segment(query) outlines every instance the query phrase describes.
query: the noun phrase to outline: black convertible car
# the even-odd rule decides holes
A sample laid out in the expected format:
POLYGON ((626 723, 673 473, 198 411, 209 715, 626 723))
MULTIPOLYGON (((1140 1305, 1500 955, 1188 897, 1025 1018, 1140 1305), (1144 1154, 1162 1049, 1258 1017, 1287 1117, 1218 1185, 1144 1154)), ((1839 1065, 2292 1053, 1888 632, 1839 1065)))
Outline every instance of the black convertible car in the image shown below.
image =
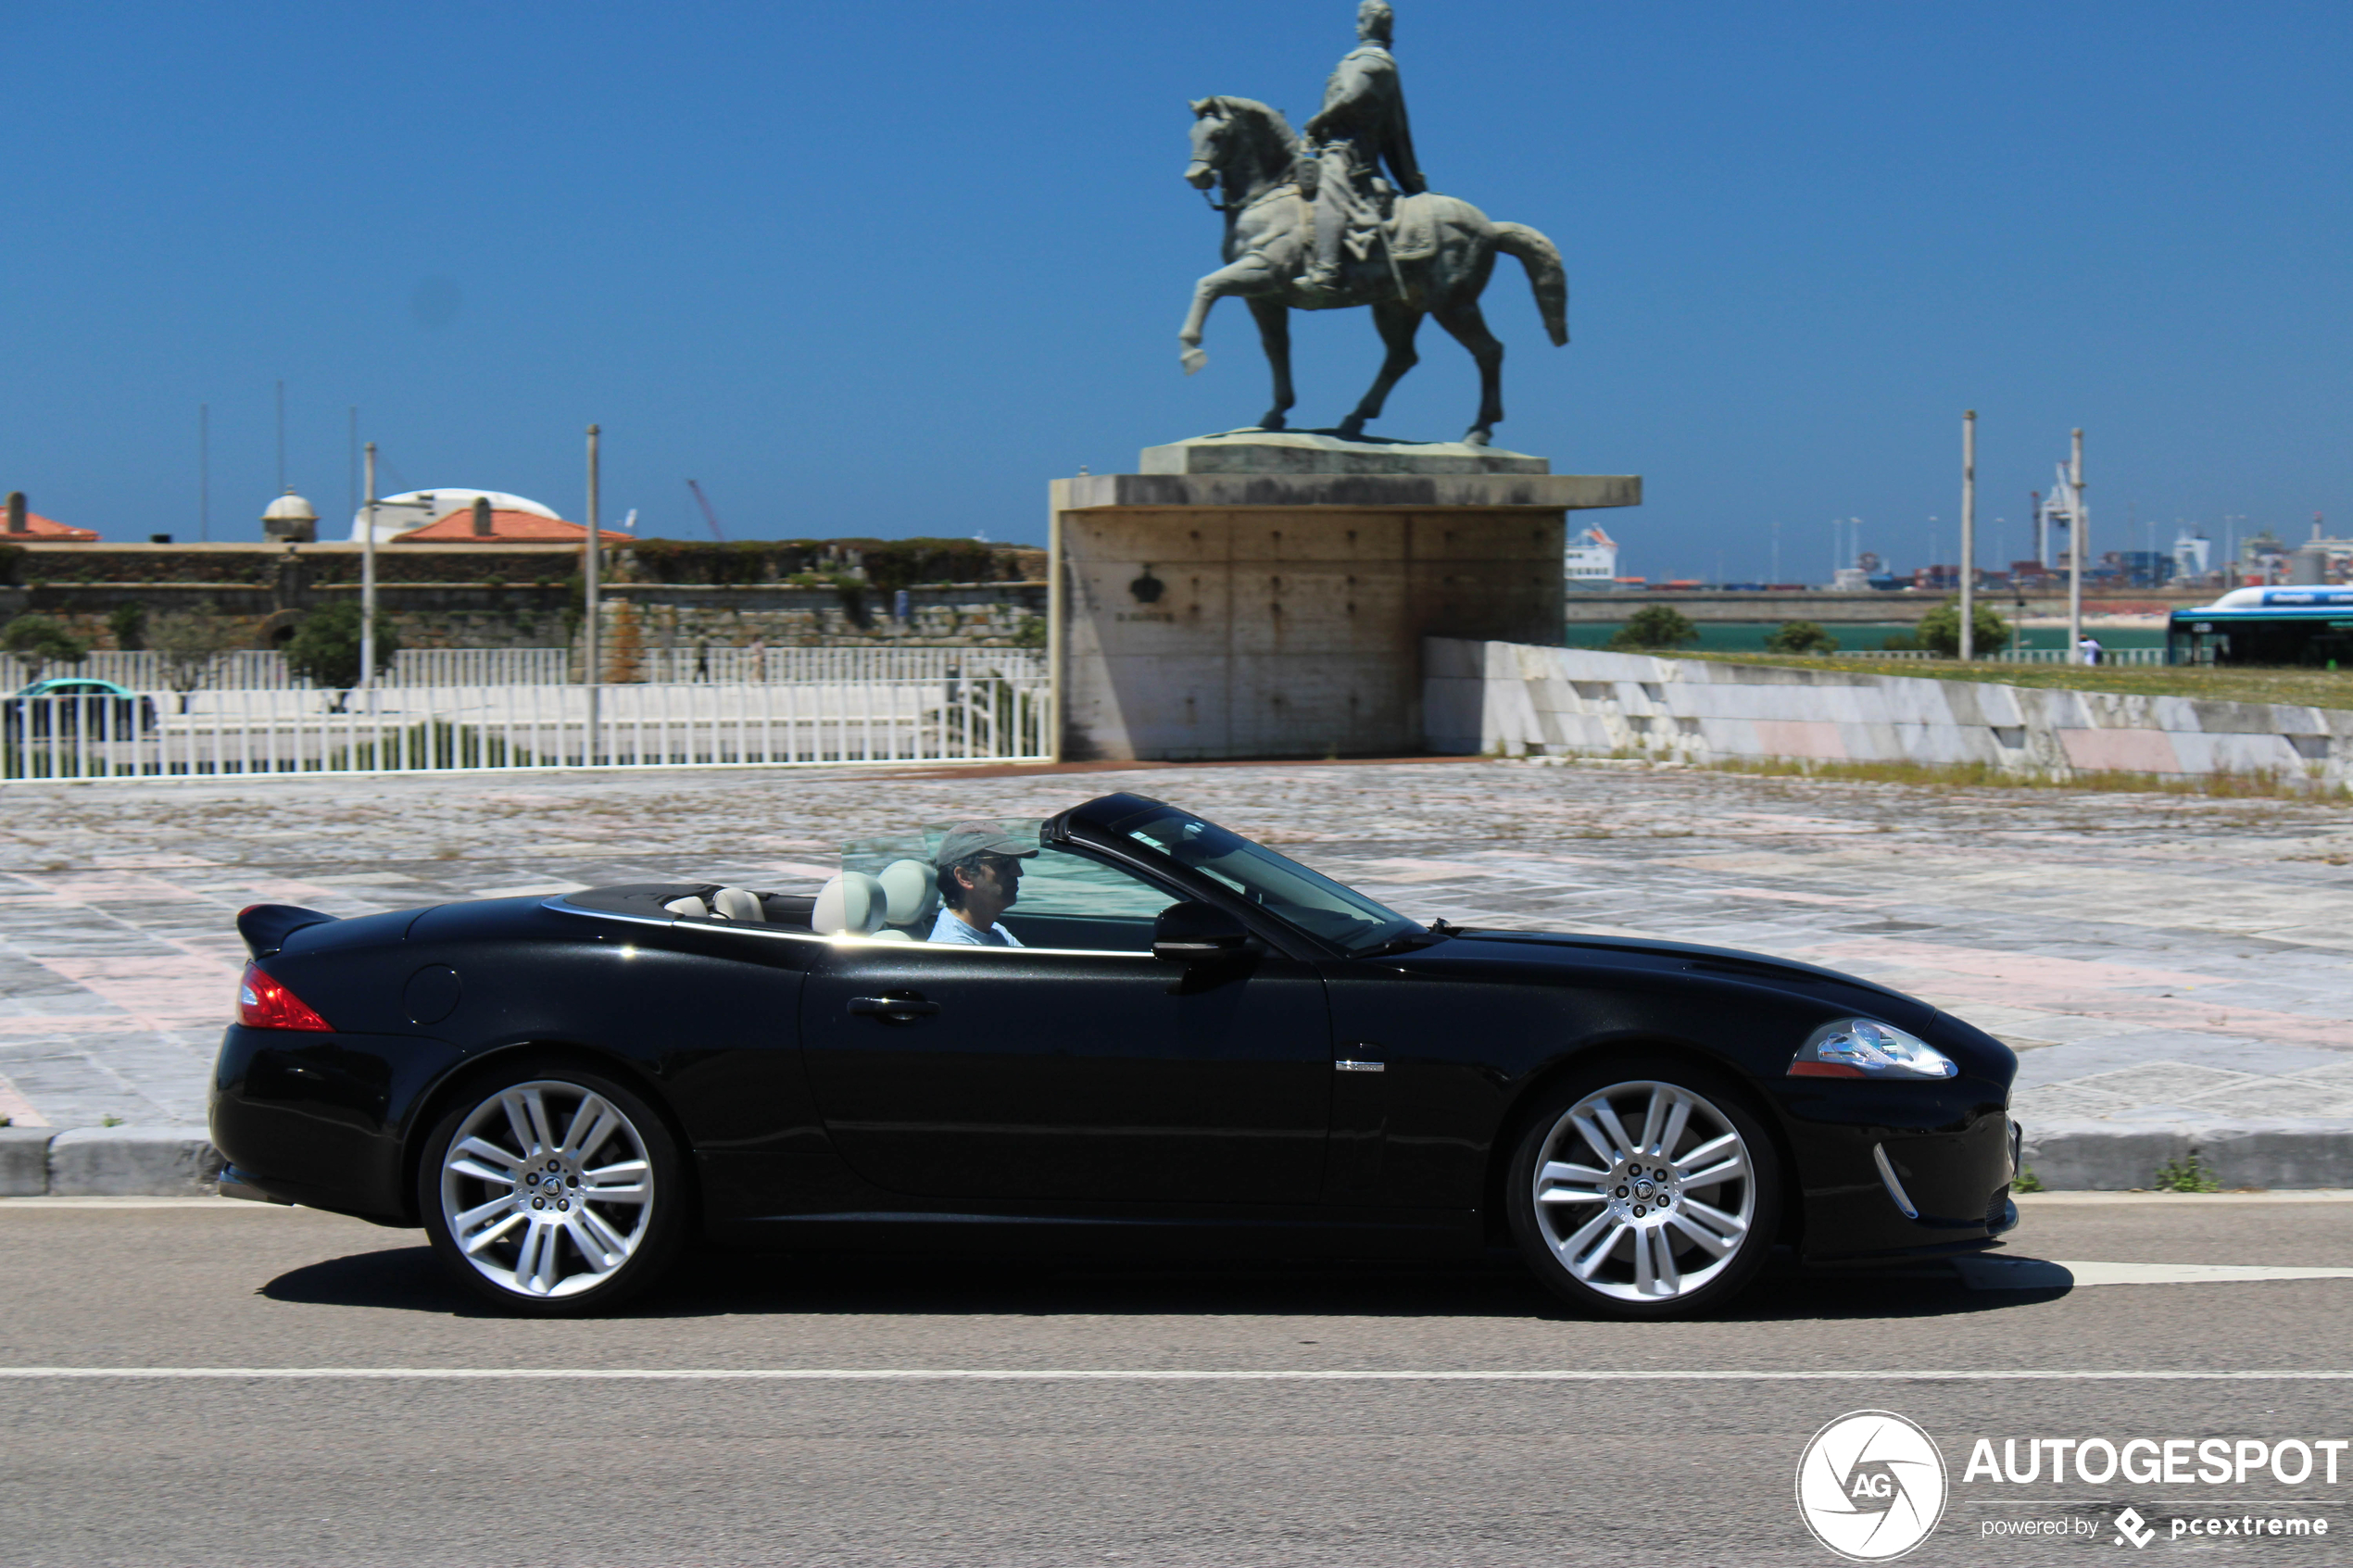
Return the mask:
POLYGON ((1811 1263, 1880 1264, 1983 1248, 2014 1222, 2013 1052, 1979 1030, 1885 987, 1798 962, 1668 942, 1417 924, 1292 860, 1173 806, 1118 793, 1023 827, 1010 855, 1019 891, 988 936, 955 931, 937 909, 937 834, 848 846, 841 874, 815 897, 673 884, 459 903, 345 920, 283 905, 248 908, 237 922, 254 955, 218 1063, 210 1116, 228 1193, 422 1227, 458 1278, 512 1311, 602 1311, 650 1282, 689 1240, 756 1248, 1009 1255, 1020 1249, 1140 1255, 1467 1257, 1506 1244, 1567 1300, 1595 1312, 1655 1318, 1720 1306, 1784 1243, 1811 1263))

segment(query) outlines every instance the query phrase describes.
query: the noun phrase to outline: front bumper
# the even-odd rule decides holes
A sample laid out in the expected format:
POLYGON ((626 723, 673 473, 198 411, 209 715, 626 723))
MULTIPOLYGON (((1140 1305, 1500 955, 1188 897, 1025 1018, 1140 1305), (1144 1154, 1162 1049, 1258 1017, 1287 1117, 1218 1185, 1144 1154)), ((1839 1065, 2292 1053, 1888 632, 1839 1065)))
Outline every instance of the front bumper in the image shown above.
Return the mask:
POLYGON ((1865 1116, 1806 1127, 1799 1172, 1804 1214, 1799 1251, 1807 1263, 1894 1262, 1987 1248, 2019 1222, 2008 1190, 2015 1173, 2015 1125, 1999 1107, 1980 1104, 1940 1126, 1904 1125, 1865 1116))

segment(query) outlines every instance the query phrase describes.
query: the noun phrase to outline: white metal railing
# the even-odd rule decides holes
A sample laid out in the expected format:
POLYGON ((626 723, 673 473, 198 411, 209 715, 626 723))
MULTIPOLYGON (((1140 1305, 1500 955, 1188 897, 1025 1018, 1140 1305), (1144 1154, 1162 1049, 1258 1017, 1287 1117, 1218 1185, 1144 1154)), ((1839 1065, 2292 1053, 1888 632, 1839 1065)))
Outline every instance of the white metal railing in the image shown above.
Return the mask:
MULTIPOLYGON (((631 674, 635 683, 935 681, 988 672, 1013 677, 1043 675, 1045 656, 1038 650, 983 647, 908 647, 886 646, 746 647, 714 646, 644 648, 623 657, 635 669, 614 671, 608 633, 608 674, 631 674)), ((562 647, 402 649, 380 684, 397 688, 560 684, 578 679, 573 650, 562 647)), ((158 652, 101 650, 73 664, 50 663, 40 669, 42 676, 95 678, 140 691, 162 692, 171 688, 170 671, 158 652)), ((236 650, 213 656, 196 689, 228 691, 308 688, 308 683, 292 673, 279 650, 236 650)), ((35 679, 31 667, 11 656, 0 656, 0 691, 14 692, 35 679)))
POLYGON ((269 774, 337 774, 569 767, 639 768, 931 761, 1036 761, 1051 755, 1050 684, 1040 676, 956 676, 931 681, 637 684, 598 686, 592 724, 589 687, 559 684, 384 688, 348 693, 259 688, 194 693, 182 712, 180 696, 165 690, 127 697, 12 697, 0 704, 0 781, 93 780, 269 774))
POLYGON ((637 677, 648 683, 748 682, 928 681, 986 671, 1014 677, 1043 675, 1045 659, 1041 651, 995 647, 905 647, 886 646, 751 647, 691 645, 641 649, 633 656, 637 677))
POLYGON ((561 647, 402 649, 396 654, 384 684, 400 687, 510 684, 560 684, 573 678, 571 650, 561 647))
MULTIPOLYGON (((1906 660, 1949 659, 1951 656, 1926 649, 1841 649, 1831 653, 1810 653, 1794 657, 1906 660)), ((2060 648, 2005 650, 1979 656, 1983 662, 2052 664, 2081 662, 2060 648)), ((2105 665, 2166 665, 2168 649, 2160 647, 2104 648, 2099 661, 2105 665)), ((1741 654, 1707 652, 1704 657, 1737 661, 1741 654)))

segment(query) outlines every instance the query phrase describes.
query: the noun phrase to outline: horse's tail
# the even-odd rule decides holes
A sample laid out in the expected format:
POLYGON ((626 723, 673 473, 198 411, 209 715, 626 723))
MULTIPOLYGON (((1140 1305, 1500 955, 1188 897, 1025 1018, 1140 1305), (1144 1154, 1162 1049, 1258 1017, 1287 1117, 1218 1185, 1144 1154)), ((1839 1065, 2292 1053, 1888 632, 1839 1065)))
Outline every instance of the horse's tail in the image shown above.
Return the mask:
POLYGON ((1565 269, 1557 249, 1546 236, 1527 225, 1512 222, 1492 223, 1497 248, 1519 259, 1528 273, 1535 299, 1551 340, 1557 347, 1569 342, 1567 318, 1568 287, 1565 269))

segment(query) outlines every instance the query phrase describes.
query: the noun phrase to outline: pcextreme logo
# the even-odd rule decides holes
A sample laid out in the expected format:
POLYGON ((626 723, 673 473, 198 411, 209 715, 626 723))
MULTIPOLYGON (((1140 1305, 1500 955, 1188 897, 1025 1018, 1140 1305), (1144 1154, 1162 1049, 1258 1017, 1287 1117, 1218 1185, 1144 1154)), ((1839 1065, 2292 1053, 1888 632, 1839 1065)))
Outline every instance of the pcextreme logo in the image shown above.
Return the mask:
POLYGON ((1879 1562, 1899 1558, 1919 1544, 1937 1525, 1947 1499, 1947 1477, 1940 1449, 1923 1429, 1901 1416, 1882 1411, 1861 1411, 1840 1417, 1818 1430, 1804 1450, 1796 1474, 1796 1499, 1801 1515, 1812 1534, 1829 1549, 1854 1562, 1879 1562))

